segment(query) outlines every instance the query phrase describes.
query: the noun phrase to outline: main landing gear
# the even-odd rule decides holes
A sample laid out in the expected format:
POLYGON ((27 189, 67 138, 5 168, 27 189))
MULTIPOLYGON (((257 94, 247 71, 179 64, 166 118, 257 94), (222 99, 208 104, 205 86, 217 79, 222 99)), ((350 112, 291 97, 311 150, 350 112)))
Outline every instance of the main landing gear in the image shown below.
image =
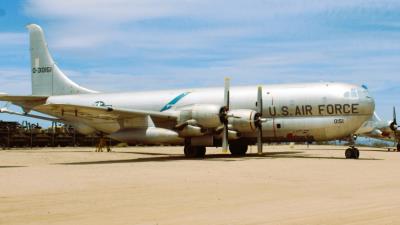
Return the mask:
POLYGON ((186 158, 204 158, 205 156, 206 151, 206 147, 204 146, 199 146, 185 145, 184 148, 184 153, 186 158))
POLYGON ((248 151, 248 147, 247 143, 245 143, 237 141, 238 142, 234 142, 230 143, 229 148, 230 151, 233 156, 242 156, 246 155, 247 149, 248 151))
POLYGON ((400 141, 398 144, 397 142, 397 147, 395 143, 395 146, 393 148, 389 147, 388 146, 388 151, 392 151, 396 152, 394 151, 400 152, 400 141))
POLYGON ((345 155, 345 156, 348 160, 349 158, 352 159, 358 159, 360 154, 358 149, 353 146, 350 146, 347 150, 346 148, 345 155))
MULTIPOLYGON (((187 143, 184 147, 184 153, 186 158, 205 158, 206 148, 205 146, 193 146, 187 143)), ((230 151, 232 156, 245 156, 247 152, 248 148, 248 147, 247 143, 239 142, 233 142, 229 145, 229 149, 230 151)))
MULTIPOLYGON (((205 146, 193 146, 188 143, 184 145, 184 153, 186 158, 205 158, 206 148, 205 146)), ((231 142, 229 146, 229 150, 232 156, 245 156, 247 152, 248 148, 248 144, 244 142, 236 141, 232 142, 231 142)))

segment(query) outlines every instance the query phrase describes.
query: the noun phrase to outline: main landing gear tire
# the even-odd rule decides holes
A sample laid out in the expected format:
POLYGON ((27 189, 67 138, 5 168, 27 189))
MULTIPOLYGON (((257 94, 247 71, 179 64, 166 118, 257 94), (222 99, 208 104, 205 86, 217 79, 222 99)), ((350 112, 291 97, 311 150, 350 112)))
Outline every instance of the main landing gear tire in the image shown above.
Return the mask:
POLYGON ((352 159, 358 159, 360 154, 358 149, 353 147, 348 148, 345 152, 345 156, 348 160, 349 158, 352 159))
POLYGON ((398 143, 397 146, 397 151, 400 152, 400 143, 398 143))
POLYGON ((206 147, 202 146, 196 146, 186 145, 184 148, 184 153, 186 158, 204 158, 205 156, 206 151, 206 147))
POLYGON ((229 149, 232 155, 235 156, 245 156, 248 149, 248 145, 246 143, 238 142, 234 142, 229 145, 229 149))

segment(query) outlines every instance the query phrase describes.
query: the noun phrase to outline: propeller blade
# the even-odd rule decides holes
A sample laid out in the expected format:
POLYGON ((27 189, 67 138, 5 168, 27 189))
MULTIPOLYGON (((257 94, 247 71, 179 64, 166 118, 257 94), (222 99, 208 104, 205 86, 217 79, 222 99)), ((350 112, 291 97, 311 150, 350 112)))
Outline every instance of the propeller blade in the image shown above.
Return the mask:
POLYGON ((228 151, 228 128, 226 124, 225 124, 223 129, 222 144, 222 152, 225 153, 228 151))
POLYGON ((257 126, 257 146, 258 154, 262 154, 263 152, 262 132, 262 124, 263 120, 262 115, 263 108, 262 93, 262 86, 258 86, 257 95, 257 113, 259 114, 257 126))
POLYGON ((393 120, 390 124, 390 127, 393 132, 394 132, 395 136, 397 136, 396 133, 398 127, 397 123, 396 114, 395 107, 393 107, 393 120))
POLYGON ((393 109, 393 116, 394 130, 394 135, 396 139, 397 137, 397 130, 398 128, 396 116, 396 111, 394 106, 393 109))
POLYGON ((257 130, 257 146, 258 154, 262 154, 263 153, 263 149, 262 134, 262 126, 261 123, 257 130))
POLYGON ((226 77, 224 81, 224 105, 225 111, 224 109, 223 127, 222 146, 222 152, 225 153, 228 151, 229 144, 228 141, 228 114, 230 106, 230 78, 226 77))
POLYGON ((260 115, 261 118, 262 115, 263 108, 262 93, 262 86, 258 86, 257 101, 257 111, 260 115))
POLYGON ((229 110, 230 102, 230 78, 226 77, 225 79, 224 86, 224 105, 227 109, 228 110, 229 110))

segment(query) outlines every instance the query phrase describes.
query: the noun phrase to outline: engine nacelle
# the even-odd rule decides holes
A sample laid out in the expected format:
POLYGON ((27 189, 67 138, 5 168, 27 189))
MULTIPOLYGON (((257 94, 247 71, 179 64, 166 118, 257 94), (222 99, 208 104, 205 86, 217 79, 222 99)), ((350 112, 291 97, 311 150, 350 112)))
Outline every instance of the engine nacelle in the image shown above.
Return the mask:
POLYGON ((94 128, 89 126, 82 123, 67 123, 69 124, 73 126, 73 127, 78 133, 86 135, 94 134, 96 132, 96 128, 95 130, 94 128))
POLYGON ((197 104, 187 107, 186 107, 180 110, 180 116, 179 121, 184 122, 190 120, 195 120, 197 125, 198 125, 204 128, 215 128, 221 125, 222 123, 220 117, 221 106, 208 104, 197 104))
POLYGON ((247 109, 239 109, 235 110, 230 110, 229 113, 228 121, 233 130, 236 130, 240 132, 253 132, 257 129, 255 122, 258 119, 259 115, 256 111, 247 109))
POLYGON ((187 137, 202 136, 203 134, 202 129, 200 127, 191 125, 186 125, 183 129, 178 132, 180 137, 187 137))
POLYGON ((139 144, 137 143, 146 144, 182 144, 184 139, 180 138, 177 132, 168 129, 153 127, 149 127, 147 128, 126 128, 110 134, 109 137, 113 139, 131 144, 139 144))

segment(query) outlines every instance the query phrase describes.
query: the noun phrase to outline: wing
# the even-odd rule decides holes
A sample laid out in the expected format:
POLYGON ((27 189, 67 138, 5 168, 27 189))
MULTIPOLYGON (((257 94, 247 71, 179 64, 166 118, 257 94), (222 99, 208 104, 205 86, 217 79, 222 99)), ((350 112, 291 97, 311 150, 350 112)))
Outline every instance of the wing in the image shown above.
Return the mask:
POLYGON ((61 118, 65 116, 74 117, 78 117, 90 121, 98 121, 100 120, 106 122, 119 122, 119 123, 131 120, 137 118, 144 118, 150 116, 153 121, 158 124, 161 123, 175 124, 178 116, 168 112, 162 112, 143 110, 126 109, 122 108, 107 107, 89 106, 83 105, 61 104, 46 104, 35 107, 35 110, 42 111, 50 111, 56 116, 61 118))
MULTIPOLYGON (((176 124, 177 116, 172 113, 164 111, 162 112, 143 110, 137 110, 120 108, 79 105, 65 104, 46 104, 48 96, 16 96, 8 95, 4 93, 0 93, 0 101, 7 101, 20 106, 27 112, 33 110, 52 115, 61 119, 68 116, 80 117, 86 121, 109 122, 116 122, 124 124, 127 126, 133 126, 138 123, 142 123, 148 115, 157 126, 168 128, 172 127, 176 124)), ((17 114, 8 110, 2 110, 3 113, 17 114)), ((20 114, 24 116, 28 116, 28 114, 20 114)))

